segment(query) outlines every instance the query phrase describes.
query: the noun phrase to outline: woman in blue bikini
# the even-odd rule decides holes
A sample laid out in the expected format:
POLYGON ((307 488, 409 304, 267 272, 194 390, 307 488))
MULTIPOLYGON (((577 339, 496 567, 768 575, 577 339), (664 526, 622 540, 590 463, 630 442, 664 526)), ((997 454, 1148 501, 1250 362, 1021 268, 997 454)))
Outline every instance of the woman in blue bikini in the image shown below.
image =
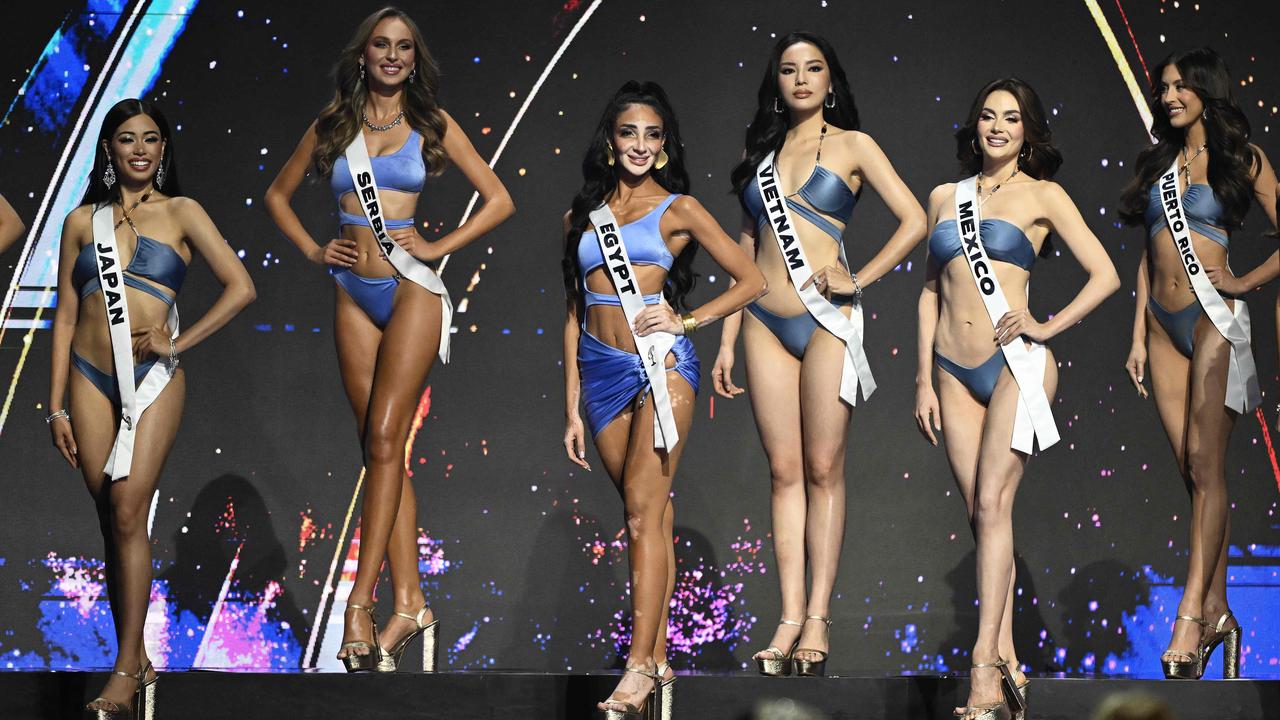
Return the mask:
POLYGON ((103 691, 85 708, 91 718, 152 717, 156 678, 142 641, 153 573, 147 518, 159 475, 177 433, 185 400, 185 376, 176 359, 227 323, 256 296, 251 278, 200 205, 182 194, 169 124, 160 110, 149 102, 132 99, 119 102, 105 114, 84 203, 66 217, 60 244, 57 310, 53 327, 49 425, 55 446, 70 465, 80 470, 96 506, 105 547, 105 578, 118 647, 113 673, 103 691), (199 320, 179 329, 174 305, 194 253, 203 257, 224 289, 216 302, 199 320), (135 389, 127 403, 121 399, 114 349, 131 357, 135 389), (102 263, 123 274, 105 274, 109 287, 103 293, 99 258, 111 258, 97 249, 113 233, 118 263, 102 263), (129 425, 134 431, 131 456, 120 446, 122 416, 131 414, 126 405, 134 404, 129 425), (115 339, 108 324, 111 311, 122 309, 127 308, 126 334, 115 339))
MULTIPOLYGON (((929 199, 930 232, 925 286, 919 300, 917 395, 916 421, 919 431, 934 445, 941 430, 949 462, 965 503, 976 544, 980 625, 972 656, 971 688, 966 705, 955 712, 963 718, 997 720, 1024 706, 1026 680, 1015 658, 1011 624, 1014 574, 1012 518, 1013 501, 1029 455, 1016 449, 1020 398, 1031 408, 1037 395, 1051 403, 1058 379, 1052 352, 1039 344, 1076 324, 1119 287, 1119 279, 1107 254, 1063 189, 1050 179, 1061 164, 1039 98, 1026 82, 1005 78, 988 84, 977 95, 964 125, 955 133, 962 172, 975 178, 934 188, 929 199), (1049 321, 1038 323, 1028 312, 1027 284, 1037 256, 1048 254, 1050 232, 1059 235, 1090 277, 1073 300, 1049 321), (977 235, 990 263, 969 267, 974 253, 960 238, 974 226, 957 224, 957 194, 963 186, 972 212, 978 214, 977 235), (1011 371, 1004 346, 1017 342, 1025 346, 1031 374, 1043 387, 1021 387, 1011 371), (987 276, 994 276, 1009 310, 996 319, 990 314, 979 284, 987 276), (936 392, 933 368, 938 367, 936 392)), ((1043 449, 1046 441, 1035 427, 1043 449)))
MULTIPOLYGON (((1107 254, 1064 190, 1050 179, 1061 164, 1039 98, 1026 82, 1003 78, 987 85, 977 95, 964 125, 956 133, 958 156, 964 173, 977 178, 935 187, 929 198, 930 233, 925 286, 919 300, 917 395, 916 421, 919 431, 936 446, 940 429, 955 479, 965 503, 976 546, 979 607, 979 631, 971 656, 970 692, 965 706, 955 713, 967 719, 998 720, 1023 707, 1027 683, 1015 657, 1011 624, 1014 574, 1012 512, 1014 497, 1029 455, 1016 449, 1020 398, 1031 408, 1036 397, 1051 403, 1058 379, 1052 352, 1039 344, 1076 324, 1119 287, 1119 279, 1107 254), (1090 277, 1073 300, 1049 321, 1038 323, 1028 312, 1027 284, 1036 258, 1048 254, 1050 232, 1059 235, 1090 277), (970 209, 978 215, 977 234, 990 263, 969 267, 974 252, 960 237, 975 225, 957 225, 957 193, 963 188, 970 209), (1044 386, 1021 387, 1005 358, 1014 342, 1026 347, 1030 386, 1037 380, 1044 386), (994 320, 983 297, 992 287, 982 279, 994 276, 1009 310, 994 320)), ((1043 449, 1047 444, 1037 425, 1036 433, 1043 449)))
POLYGON ((418 569, 416 496, 404 470, 405 445, 420 393, 436 355, 447 356, 449 302, 429 264, 483 236, 512 214, 514 207, 506 190, 454 120, 435 101, 440 73, 412 19, 389 7, 366 18, 340 56, 334 72, 337 86, 334 98, 313 123, 265 195, 267 209, 276 225, 311 261, 328 267, 336 282, 335 337, 344 387, 354 412, 366 468, 357 576, 348 600, 341 658, 349 671, 392 671, 409 642, 422 635, 425 669, 433 669, 433 644, 438 630, 421 589, 418 569), (464 225, 430 243, 417 232, 412 217, 427 176, 441 174, 450 161, 458 167, 484 200, 482 206, 464 225), (329 181, 339 207, 340 237, 322 245, 313 240, 288 203, 311 165, 329 181), (380 635, 373 620, 372 599, 384 557, 390 560, 395 610, 380 635), (357 141, 363 142, 380 206, 377 215, 367 209, 373 188, 357 193, 350 166, 357 141), (384 225, 395 248, 379 244, 367 212, 384 225), (433 291, 416 280, 422 273, 435 282, 433 291))
POLYGON ((1144 371, 1149 359, 1156 407, 1192 503, 1188 575, 1168 647, 1162 658, 1164 674, 1171 678, 1199 678, 1212 649, 1224 643, 1223 677, 1237 676, 1241 630, 1228 605, 1225 576, 1229 533, 1228 500, 1224 466, 1228 440, 1236 418, 1251 402, 1228 407, 1234 393, 1232 365, 1242 359, 1219 330, 1205 307, 1225 303, 1228 317, 1240 313, 1238 296, 1280 275, 1280 260, 1275 253, 1248 274, 1236 278, 1227 265, 1231 230, 1240 226, 1253 200, 1262 207, 1274 227, 1276 220, 1276 176, 1263 152, 1249 143, 1250 126, 1231 95, 1232 82, 1223 59, 1207 47, 1172 54, 1153 69, 1154 85, 1150 103, 1156 143, 1139 154, 1134 179, 1122 197, 1122 217, 1131 224, 1144 224, 1149 238, 1138 272, 1132 348, 1125 366, 1138 393, 1145 398, 1144 371), (1185 251, 1179 250, 1164 211, 1175 184, 1184 211, 1191 246, 1212 286, 1203 298, 1194 290, 1185 251))
POLYGON ((633 625, 625 672, 615 691, 597 707, 611 720, 634 717, 660 703, 663 720, 672 714, 670 691, 675 678, 666 658, 667 611, 675 580, 671 486, 692 421, 694 399, 699 385, 699 363, 688 334, 737 310, 766 291, 764 278, 697 200, 687 194, 689 182, 677 119, 664 91, 656 83, 625 83, 608 103, 583 160, 584 183, 565 218, 564 274, 568 312, 564 328, 566 411, 565 450, 570 460, 589 471, 584 445, 589 430, 605 469, 622 497, 629 536, 633 625), (683 315, 677 315, 693 285, 692 258, 700 244, 736 282, 731 288, 683 315), (638 347, 660 339, 669 352, 638 354, 638 347), (663 423, 660 448, 655 447, 655 416, 663 423), (586 429, 578 409, 585 404, 586 429))
MULTIPOLYGON (((763 675, 823 675, 829 645, 830 605, 845 530, 845 449, 856 386, 845 392, 851 354, 861 354, 861 307, 854 299, 898 264, 925 235, 925 213, 874 140, 861 131, 852 91, 831 43, 809 32, 791 32, 775 44, 759 89, 757 110, 747 132, 745 156, 731 176, 745 213, 740 241, 774 289, 768 296, 726 319, 712 377, 716 392, 727 399, 744 392, 731 381, 736 340, 742 328, 752 408, 770 468, 772 488, 772 533, 782 598, 781 621, 767 648, 752 656, 763 675), (896 231, 869 262, 853 275, 845 257, 842 235, 864 186, 875 189, 899 222, 896 231), (767 209, 780 206, 763 196, 757 170, 772 152, 777 193, 784 196, 796 240, 808 261, 807 277, 796 280, 790 268, 794 245, 785 259, 767 209), (849 344, 829 330, 855 324, 859 337, 849 344), (811 288, 808 301, 799 291, 811 288), (806 569, 811 583, 806 593, 806 569)), ((870 378, 862 355, 858 379, 870 378)), ((863 384, 864 397, 875 386, 863 384)))

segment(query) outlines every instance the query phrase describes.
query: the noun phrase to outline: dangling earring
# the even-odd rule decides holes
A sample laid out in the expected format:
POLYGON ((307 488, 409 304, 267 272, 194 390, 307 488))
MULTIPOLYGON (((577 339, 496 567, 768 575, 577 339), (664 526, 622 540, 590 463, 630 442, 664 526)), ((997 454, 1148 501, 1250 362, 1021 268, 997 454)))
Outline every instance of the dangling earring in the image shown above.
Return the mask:
POLYGON ((162 189, 165 177, 165 172, 164 155, 162 154, 159 167, 154 177, 154 184, 157 189, 162 189))
POLYGON ((105 186, 109 189, 115 185, 117 179, 112 162, 108 155, 106 169, 103 175, 103 181, 105 186))
POLYGON ((669 161, 669 157, 663 147, 657 157, 654 166, 655 169, 659 170, 665 167, 669 161))
POLYGON ((416 65, 411 71, 408 77, 408 81, 413 81, 416 76, 416 65))
POLYGON ((836 107, 836 98, 833 91, 829 91, 825 100, 824 101, 824 107, 830 109, 836 107))
POLYGON ((365 81, 365 75, 366 71, 364 63, 360 63, 360 82, 362 85, 365 81))
POLYGON ((1207 112, 1207 107, 1206 107, 1202 109, 1202 120, 1206 120, 1208 119, 1207 112))
POLYGON ((608 151, 607 154, 607 164, 611 167, 615 165, 615 156, 613 147, 611 143, 607 142, 608 151))
POLYGON ((775 96, 774 101, 774 105, 773 109, 775 114, 782 114, 785 110, 779 106, 778 97, 775 96))

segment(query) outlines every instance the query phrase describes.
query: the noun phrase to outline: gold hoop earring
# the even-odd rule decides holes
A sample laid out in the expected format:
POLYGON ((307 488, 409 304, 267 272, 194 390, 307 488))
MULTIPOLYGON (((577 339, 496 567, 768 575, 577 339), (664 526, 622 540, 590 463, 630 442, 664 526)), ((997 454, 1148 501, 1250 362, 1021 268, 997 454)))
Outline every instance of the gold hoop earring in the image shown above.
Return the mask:
POLYGON ((669 157, 665 150, 666 149, 661 149, 656 159, 654 166, 655 169, 659 170, 665 167, 669 161, 669 157))
POLYGON ((607 141, 607 164, 611 167, 615 165, 615 154, 614 149, 611 143, 607 141))
POLYGON ((974 154, 980 157, 981 156, 981 152, 976 143, 976 136, 973 138, 971 138, 971 146, 974 154))

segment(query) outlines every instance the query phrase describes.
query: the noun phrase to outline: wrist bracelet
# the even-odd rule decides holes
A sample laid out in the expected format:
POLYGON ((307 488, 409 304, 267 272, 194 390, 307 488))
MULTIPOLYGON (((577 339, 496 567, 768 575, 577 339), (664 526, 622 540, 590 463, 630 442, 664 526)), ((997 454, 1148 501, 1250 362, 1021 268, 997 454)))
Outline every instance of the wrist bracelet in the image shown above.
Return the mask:
POLYGON ((171 337, 169 341, 169 349, 168 368, 171 375, 179 365, 179 359, 176 347, 176 338, 171 337))
POLYGON ((858 301, 861 302, 863 291, 862 287, 855 273, 850 272, 850 276, 854 285, 854 294, 858 301))
POLYGON ((694 317, 692 313, 687 313, 681 316, 684 333, 686 336, 697 330, 698 326, 696 318, 694 317))
POLYGON ((61 418, 70 419, 69 412, 65 409, 61 409, 51 414, 45 418, 46 425, 50 425, 56 419, 61 418))

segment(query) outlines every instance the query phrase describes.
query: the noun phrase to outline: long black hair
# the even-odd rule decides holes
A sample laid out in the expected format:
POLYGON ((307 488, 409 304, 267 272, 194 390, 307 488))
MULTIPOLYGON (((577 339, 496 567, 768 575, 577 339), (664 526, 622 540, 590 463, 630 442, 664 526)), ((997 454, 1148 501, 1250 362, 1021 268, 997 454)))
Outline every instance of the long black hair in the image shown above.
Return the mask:
MULTIPOLYGON (((669 160, 663 168, 652 168, 650 172, 659 185, 671 193, 687 194, 690 185, 677 118, 665 92, 657 83, 633 81, 625 82, 609 101, 593 134, 582 164, 583 184, 573 200, 562 262, 565 289, 568 300, 578 306, 580 317, 583 312, 584 279, 580 273, 577 261, 577 250, 583 234, 590 223, 588 215, 609 198, 618 185, 617 168, 609 164, 611 139, 618 116, 630 105, 643 104, 653 109, 662 120, 665 151, 669 160)), ((691 266, 698 245, 691 241, 674 260, 663 291, 668 303, 677 310, 683 307, 685 298, 692 289, 696 278, 691 266)))
POLYGON ((147 101, 133 98, 119 101, 105 115, 94 150, 94 163, 81 205, 120 200, 120 182, 108 188, 103 180, 107 168, 108 152, 113 136, 121 125, 137 115, 146 115, 154 121, 166 145, 156 171, 164 170, 164 186, 160 191, 171 197, 183 196, 175 158, 176 148, 167 119, 157 105, 147 101))
POLYGON ((781 151, 786 133, 790 126, 790 113, 786 111, 785 101, 779 91, 779 78, 781 58, 786 49, 798 43, 807 43, 817 47, 824 57, 830 74, 831 90, 834 95, 834 107, 823 106, 823 116, 826 123, 846 130, 860 130, 859 117, 853 93, 833 45, 823 37, 807 31, 793 31, 784 36, 774 45, 762 80, 757 93, 757 106, 753 119, 746 132, 744 157, 730 174, 734 190, 742 203, 742 192, 748 183, 753 181, 757 167, 768 153, 781 151))
MULTIPOLYGON (((977 125, 983 109, 990 94, 999 91, 1009 92, 1018 104, 1021 123, 1024 129, 1024 141, 1017 160, 1017 167, 1022 173, 1039 180, 1051 180, 1063 163, 1063 156, 1053 143, 1051 129, 1041 100, 1030 85, 1017 77, 995 79, 982 88, 976 96, 964 124, 956 131, 957 157, 963 174, 967 177, 980 173, 984 158, 977 144, 977 125)), ((1053 251, 1052 239, 1046 236, 1039 253, 1040 257, 1050 257, 1053 251)))
POLYGON ((1249 142, 1250 124, 1233 97, 1229 72, 1224 60, 1211 48, 1199 47, 1173 53, 1156 65, 1152 77, 1152 92, 1149 104, 1153 120, 1151 132, 1158 142, 1141 151, 1135 164, 1135 177, 1122 193, 1119 216, 1129 225, 1143 224, 1150 188, 1172 164, 1185 145, 1185 130, 1173 127, 1163 103, 1161 89, 1163 72, 1170 64, 1176 67, 1184 83, 1204 104, 1204 125, 1208 155, 1208 182, 1224 209, 1222 220, 1227 229, 1239 227, 1243 222, 1252 197, 1252 179, 1259 160, 1249 142))

